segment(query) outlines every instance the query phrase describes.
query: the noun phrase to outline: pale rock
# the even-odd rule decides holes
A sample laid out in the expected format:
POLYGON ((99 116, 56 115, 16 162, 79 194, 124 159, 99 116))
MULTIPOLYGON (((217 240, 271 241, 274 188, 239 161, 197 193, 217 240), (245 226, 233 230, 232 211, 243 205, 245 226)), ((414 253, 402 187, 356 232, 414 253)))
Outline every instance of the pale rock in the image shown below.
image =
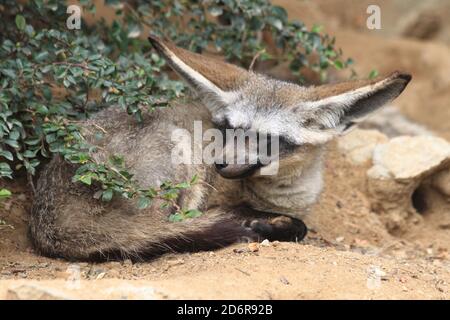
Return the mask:
POLYGON ((379 179, 387 179, 391 178, 391 174, 389 170, 381 165, 374 164, 370 169, 369 169, 367 173, 370 178, 379 179))
POLYGON ((438 137, 428 136, 416 136, 414 137, 404 136, 394 138, 387 143, 378 145, 374 148, 373 161, 375 167, 380 167, 376 171, 371 170, 369 174, 372 178, 385 178, 386 172, 395 179, 408 179, 417 177, 439 166, 450 158, 450 143, 443 139, 438 137), (384 173, 378 177, 380 171, 384 173))
POLYGON ((450 165, 450 143, 441 138, 433 136, 401 136, 392 139, 386 143, 378 145, 373 150, 373 166, 367 172, 368 181, 367 185, 372 209, 379 214, 390 231, 404 231, 412 223, 420 222, 422 218, 413 206, 411 198, 415 190, 420 186, 427 186, 423 180, 434 181, 434 186, 445 193, 449 189, 446 173, 440 173, 449 171, 450 165), (436 174, 440 175, 434 178, 436 174))
POLYGON ((432 183, 435 188, 443 194, 450 197, 450 169, 446 169, 448 170, 443 170, 434 175, 432 179, 432 183))
POLYGON ((33 285, 22 285, 8 289, 6 296, 6 300, 65 300, 70 299, 66 295, 53 289, 50 289, 33 285))
POLYGON ((340 151, 345 155, 346 159, 353 163, 358 165, 363 164, 371 160, 374 148, 379 144, 388 142, 387 136, 376 130, 369 130, 355 129, 346 135, 339 138, 337 144, 340 151))

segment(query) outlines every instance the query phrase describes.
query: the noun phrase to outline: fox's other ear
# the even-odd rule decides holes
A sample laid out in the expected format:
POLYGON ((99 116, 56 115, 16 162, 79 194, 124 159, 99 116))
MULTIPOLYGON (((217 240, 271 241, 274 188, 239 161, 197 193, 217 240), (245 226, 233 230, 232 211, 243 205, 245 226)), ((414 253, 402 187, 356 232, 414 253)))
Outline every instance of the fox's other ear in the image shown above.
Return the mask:
POLYGON ((155 48, 166 60, 169 65, 196 91, 201 94, 213 95, 212 98, 219 99, 225 102, 230 97, 230 93, 241 85, 248 78, 249 74, 246 70, 234 65, 209 57, 188 51, 179 47, 168 41, 164 41, 155 36, 151 35, 148 39, 155 48))
POLYGON ((354 81, 345 82, 333 85, 326 85, 317 87, 310 89, 309 101, 299 109, 302 118, 312 125, 321 129, 333 129, 342 132, 364 119, 368 115, 394 99, 403 91, 411 79, 411 75, 399 72, 395 72, 388 76, 372 80, 354 81))

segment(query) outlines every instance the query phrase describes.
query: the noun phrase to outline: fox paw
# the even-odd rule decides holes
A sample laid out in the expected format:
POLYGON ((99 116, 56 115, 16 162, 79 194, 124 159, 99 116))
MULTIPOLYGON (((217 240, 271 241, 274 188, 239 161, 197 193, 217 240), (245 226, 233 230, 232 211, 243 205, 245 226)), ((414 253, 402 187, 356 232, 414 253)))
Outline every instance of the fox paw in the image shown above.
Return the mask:
POLYGON ((306 236, 307 232, 307 228, 303 221, 284 216, 277 216, 279 217, 268 219, 259 219, 247 220, 244 222, 244 226, 250 229, 260 237, 272 241, 293 241, 295 242, 300 241, 306 236))

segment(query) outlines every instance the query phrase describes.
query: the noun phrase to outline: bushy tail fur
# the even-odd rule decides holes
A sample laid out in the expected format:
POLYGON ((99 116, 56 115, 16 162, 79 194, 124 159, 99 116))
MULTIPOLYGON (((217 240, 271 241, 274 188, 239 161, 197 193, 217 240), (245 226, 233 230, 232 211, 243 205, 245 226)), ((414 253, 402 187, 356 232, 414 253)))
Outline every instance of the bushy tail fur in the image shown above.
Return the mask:
POLYGON ((219 208, 205 212, 201 217, 173 223, 169 222, 167 213, 155 206, 144 210, 137 210, 133 202, 117 199, 107 204, 94 199, 90 188, 69 182, 75 168, 55 157, 42 173, 37 186, 37 194, 32 209, 30 220, 30 235, 36 249, 42 254, 49 256, 80 260, 119 258, 141 258, 169 251, 177 251, 210 249, 228 245, 244 237, 252 237, 255 235, 236 220, 233 215, 219 208))

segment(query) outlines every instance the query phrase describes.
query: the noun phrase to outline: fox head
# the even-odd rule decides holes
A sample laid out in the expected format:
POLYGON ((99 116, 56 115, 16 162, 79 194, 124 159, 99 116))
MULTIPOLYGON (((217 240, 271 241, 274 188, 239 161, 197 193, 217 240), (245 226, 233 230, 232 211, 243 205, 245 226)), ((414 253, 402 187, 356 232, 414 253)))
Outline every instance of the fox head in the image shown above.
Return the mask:
MULTIPOLYGON (((186 81, 210 111, 214 124, 219 128, 248 130, 255 133, 278 138, 278 148, 270 152, 277 152, 280 169, 285 164, 293 165, 304 160, 317 149, 333 138, 343 134, 370 114, 395 98, 403 91, 411 79, 409 74, 394 72, 386 77, 368 80, 360 80, 310 87, 306 87, 291 83, 273 79, 216 59, 188 51, 151 35, 148 40, 166 60, 169 65, 186 81)), ((238 164, 234 161, 230 163, 217 163, 216 167, 219 173, 226 178, 240 178, 252 175, 258 175, 257 171, 265 165, 258 161, 252 164, 238 164)))

